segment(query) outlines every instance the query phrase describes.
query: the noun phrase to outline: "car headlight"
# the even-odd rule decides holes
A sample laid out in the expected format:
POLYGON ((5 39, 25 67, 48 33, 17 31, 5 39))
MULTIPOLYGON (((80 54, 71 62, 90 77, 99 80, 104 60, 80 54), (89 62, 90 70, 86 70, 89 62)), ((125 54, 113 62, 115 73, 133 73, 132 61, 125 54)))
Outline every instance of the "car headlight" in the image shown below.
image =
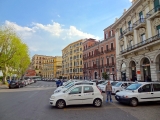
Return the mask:
POLYGON ((55 99, 55 96, 51 96, 51 99, 55 99))

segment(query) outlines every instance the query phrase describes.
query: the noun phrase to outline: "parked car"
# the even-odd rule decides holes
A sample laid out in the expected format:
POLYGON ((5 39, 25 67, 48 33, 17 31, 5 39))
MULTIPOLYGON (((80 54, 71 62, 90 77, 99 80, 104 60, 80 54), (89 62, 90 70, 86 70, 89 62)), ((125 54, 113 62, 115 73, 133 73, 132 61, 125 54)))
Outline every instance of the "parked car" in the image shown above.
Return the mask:
POLYGON ((11 80, 11 81, 9 85, 9 89, 14 88, 19 88, 24 86, 24 85, 21 80, 11 80))
POLYGON ((125 103, 128 103, 133 106, 137 106, 138 104, 139 103, 144 102, 155 101, 153 102, 160 101, 160 82, 140 82, 132 84, 129 86, 123 91, 116 93, 115 97, 117 101, 125 103))
MULTIPOLYGON (((107 81, 103 83, 98 85, 97 87, 103 92, 105 92, 106 84, 107 86, 108 81, 107 81)), ((117 84, 119 82, 117 81, 110 81, 111 85, 113 86, 117 84)))
POLYGON ((105 82, 105 80, 90 80, 93 82, 97 83, 98 84, 96 85, 101 84, 105 82))
POLYGON ((116 93, 121 91, 125 89, 125 88, 131 84, 133 83, 129 81, 121 81, 116 84, 117 85, 112 86, 112 94, 116 94, 116 93))
POLYGON ((76 85, 63 92, 60 92, 56 94, 51 95, 50 100, 50 102, 49 100, 51 106, 55 106, 60 109, 66 107, 64 106, 73 105, 88 104, 92 104, 97 107, 100 107, 101 106, 103 101, 103 97, 100 91, 97 87, 96 85, 76 85))
POLYGON ((73 87, 75 85, 85 84, 88 85, 95 85, 97 84, 93 82, 79 81, 72 81, 67 84, 68 85, 58 87, 54 92, 54 95, 56 93, 65 91, 69 88, 73 87))

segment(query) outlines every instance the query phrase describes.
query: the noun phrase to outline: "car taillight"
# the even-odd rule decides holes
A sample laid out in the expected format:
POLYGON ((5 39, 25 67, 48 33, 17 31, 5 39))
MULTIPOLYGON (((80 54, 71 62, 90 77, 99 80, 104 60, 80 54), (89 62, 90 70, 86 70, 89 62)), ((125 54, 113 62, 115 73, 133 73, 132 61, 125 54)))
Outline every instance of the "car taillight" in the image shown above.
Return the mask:
POLYGON ((97 87, 101 93, 102 95, 102 91, 97 87))

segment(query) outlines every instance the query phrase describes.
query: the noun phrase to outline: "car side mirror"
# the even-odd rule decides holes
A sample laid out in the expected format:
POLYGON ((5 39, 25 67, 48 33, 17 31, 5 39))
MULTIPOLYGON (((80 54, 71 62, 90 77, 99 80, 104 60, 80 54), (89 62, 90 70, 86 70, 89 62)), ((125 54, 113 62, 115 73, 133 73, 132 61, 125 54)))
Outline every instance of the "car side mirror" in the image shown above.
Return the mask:
POLYGON ((142 88, 139 88, 138 91, 140 94, 142 92, 142 88))

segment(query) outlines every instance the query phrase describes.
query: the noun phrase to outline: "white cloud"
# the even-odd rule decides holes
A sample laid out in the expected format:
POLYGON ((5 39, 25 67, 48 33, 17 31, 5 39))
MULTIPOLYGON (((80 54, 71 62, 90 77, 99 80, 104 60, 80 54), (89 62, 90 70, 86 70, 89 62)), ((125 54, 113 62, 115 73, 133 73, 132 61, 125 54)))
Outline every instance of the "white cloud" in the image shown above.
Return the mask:
POLYGON ((15 31, 20 35, 22 39, 29 47, 31 55, 37 54, 50 55, 61 55, 61 52, 62 48, 63 48, 72 42, 76 41, 80 39, 89 38, 95 38, 99 39, 99 38, 95 36, 88 33, 86 33, 77 29, 75 26, 71 26, 68 28, 64 28, 64 25, 62 25, 58 23, 52 21, 52 24, 42 25, 44 24, 38 23, 32 23, 32 26, 30 27, 25 26, 21 26, 13 22, 7 21, 5 21, 5 25, 9 25, 8 26, 14 27, 15 31))

